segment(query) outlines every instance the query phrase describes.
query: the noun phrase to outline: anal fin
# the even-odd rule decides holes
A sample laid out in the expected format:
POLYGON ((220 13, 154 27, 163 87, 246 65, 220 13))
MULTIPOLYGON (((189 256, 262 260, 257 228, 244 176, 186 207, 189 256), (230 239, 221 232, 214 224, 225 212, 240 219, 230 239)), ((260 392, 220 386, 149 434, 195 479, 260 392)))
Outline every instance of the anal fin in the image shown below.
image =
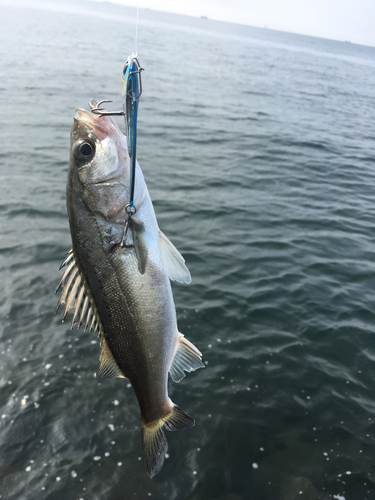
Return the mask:
POLYGON ((173 359, 169 372, 173 381, 178 382, 182 380, 185 376, 184 371, 191 372, 199 368, 204 368, 205 366, 202 361, 202 353, 188 340, 181 334, 178 340, 174 358, 173 359))

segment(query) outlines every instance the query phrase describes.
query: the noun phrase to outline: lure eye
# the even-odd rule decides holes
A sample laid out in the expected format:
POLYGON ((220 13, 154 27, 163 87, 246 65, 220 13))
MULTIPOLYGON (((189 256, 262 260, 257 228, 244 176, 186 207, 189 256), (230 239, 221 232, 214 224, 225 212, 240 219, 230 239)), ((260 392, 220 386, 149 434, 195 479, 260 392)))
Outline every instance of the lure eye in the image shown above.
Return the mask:
POLYGON ((93 141, 89 138, 84 138, 80 140, 76 146, 75 150, 74 155, 77 161, 81 162, 79 163, 87 162, 91 160, 95 153, 95 145, 93 141))

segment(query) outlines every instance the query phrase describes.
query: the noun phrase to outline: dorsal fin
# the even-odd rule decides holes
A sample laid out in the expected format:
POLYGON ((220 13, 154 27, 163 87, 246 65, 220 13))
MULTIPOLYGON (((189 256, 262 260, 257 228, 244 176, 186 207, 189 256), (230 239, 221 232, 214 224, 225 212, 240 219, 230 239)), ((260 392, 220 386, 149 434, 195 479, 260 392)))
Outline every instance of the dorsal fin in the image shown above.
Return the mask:
POLYGON ((164 267, 170 279, 176 281, 183 283, 191 283, 191 276, 184 259, 180 253, 177 249, 165 235, 160 230, 160 247, 163 260, 164 267))
POLYGON ((74 257, 73 248, 67 252, 67 256, 60 268, 66 267, 57 286, 56 293, 62 287, 61 294, 54 314, 56 314, 61 304, 65 304, 63 316, 63 321, 70 310, 74 309, 71 325, 71 329, 73 329, 74 323, 78 323, 78 329, 82 323, 86 329, 97 331, 99 327, 96 317, 93 304, 85 287, 85 284, 74 257))

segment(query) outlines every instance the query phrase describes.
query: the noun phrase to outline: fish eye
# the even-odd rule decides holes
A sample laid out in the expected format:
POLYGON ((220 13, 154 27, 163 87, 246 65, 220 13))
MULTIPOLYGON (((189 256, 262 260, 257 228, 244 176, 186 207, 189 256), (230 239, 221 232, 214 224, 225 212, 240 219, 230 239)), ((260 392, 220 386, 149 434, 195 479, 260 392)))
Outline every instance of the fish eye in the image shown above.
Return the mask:
POLYGON ((95 145, 93 141, 89 138, 82 138, 78 143, 75 148, 74 155, 77 161, 81 163, 90 161, 94 155, 95 151, 95 145))
POLYGON ((79 152, 82 156, 86 157, 91 156, 91 155, 93 151, 92 147, 88 142, 84 143, 79 147, 79 152))

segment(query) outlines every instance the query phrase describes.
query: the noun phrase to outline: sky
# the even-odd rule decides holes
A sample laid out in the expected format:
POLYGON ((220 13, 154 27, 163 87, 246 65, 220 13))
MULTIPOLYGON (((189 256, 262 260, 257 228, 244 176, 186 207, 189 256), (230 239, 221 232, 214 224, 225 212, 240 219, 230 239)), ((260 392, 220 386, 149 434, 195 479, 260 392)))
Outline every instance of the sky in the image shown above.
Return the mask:
MULTIPOLYGON (((138 0, 138 8, 148 8, 156 10, 199 17, 206 16, 211 19, 236 23, 314 36, 367 45, 375 46, 375 0, 138 0)), ((131 6, 137 6, 137 0, 111 0, 111 2, 131 6)))

